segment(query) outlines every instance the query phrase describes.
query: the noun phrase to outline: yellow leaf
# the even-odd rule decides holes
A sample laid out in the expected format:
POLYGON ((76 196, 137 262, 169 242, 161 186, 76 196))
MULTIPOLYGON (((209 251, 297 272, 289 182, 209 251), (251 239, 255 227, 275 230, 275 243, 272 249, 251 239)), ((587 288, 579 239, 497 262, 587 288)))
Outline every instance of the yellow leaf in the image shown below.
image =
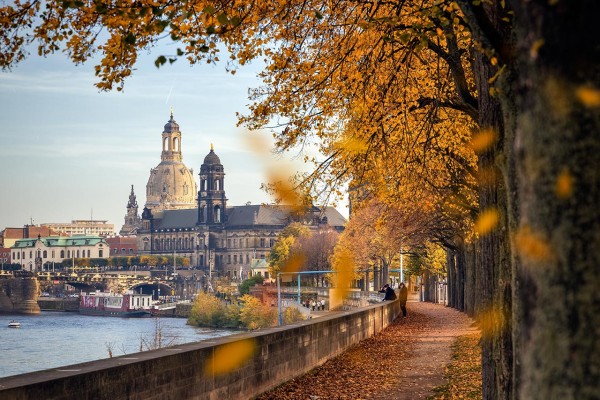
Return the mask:
POLYGON ((573 178, 570 172, 566 168, 558 175, 555 186, 555 192, 557 196, 562 199, 568 198, 572 195, 573 189, 573 178))
POLYGON ((249 360, 254 353, 256 346, 256 342, 252 339, 243 340, 225 344, 216 348, 213 356, 206 365, 206 374, 222 374, 230 372, 239 367, 245 362, 249 360))
POLYGON ((600 106, 600 91, 594 87, 586 86, 581 86, 576 89, 575 94, 580 103, 581 103, 586 107, 591 108, 595 108, 600 106))
POLYGON ((532 230, 530 226, 525 225, 518 230, 515 236, 515 245, 517 250, 521 256, 527 259, 538 262, 548 261, 553 258, 553 252, 548 242, 540 235, 532 230))
POLYGON ((497 133, 491 128, 486 128, 473 135, 471 142, 471 146, 475 153, 481 153, 485 151, 491 147, 496 142, 497 138, 497 133))
POLYGON ((489 209, 482 212, 477 219, 475 223, 475 228, 476 232, 480 235, 484 235, 490 232, 498 225, 499 219, 499 213, 497 209, 493 208, 494 209, 489 209))

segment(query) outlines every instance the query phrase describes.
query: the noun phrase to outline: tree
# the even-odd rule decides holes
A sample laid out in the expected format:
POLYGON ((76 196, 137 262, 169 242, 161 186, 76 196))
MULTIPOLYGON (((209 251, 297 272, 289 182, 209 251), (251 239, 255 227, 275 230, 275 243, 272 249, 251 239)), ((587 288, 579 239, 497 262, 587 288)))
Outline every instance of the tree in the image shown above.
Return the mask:
POLYGON ((240 295, 242 295, 249 294, 250 288, 250 287, 255 285, 258 284, 262 284, 264 280, 264 277, 260 275, 256 275, 244 280, 239 286, 239 291, 240 295))

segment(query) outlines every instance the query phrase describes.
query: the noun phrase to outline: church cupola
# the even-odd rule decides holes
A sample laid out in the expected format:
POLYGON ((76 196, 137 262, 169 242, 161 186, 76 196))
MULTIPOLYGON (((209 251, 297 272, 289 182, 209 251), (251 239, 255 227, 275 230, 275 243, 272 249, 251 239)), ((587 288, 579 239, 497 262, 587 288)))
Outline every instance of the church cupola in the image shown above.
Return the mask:
POLYGON ((173 113, 171 110, 170 119, 164 127, 162 135, 162 148, 161 161, 175 161, 179 162, 182 161, 181 144, 181 133, 179 129, 179 126, 175 121, 173 117, 173 113))
POLYGON ((224 185, 224 170, 219 158, 215 153, 211 143, 211 148, 200 169, 200 186, 198 194, 198 224, 220 224, 226 222, 226 201, 224 185))

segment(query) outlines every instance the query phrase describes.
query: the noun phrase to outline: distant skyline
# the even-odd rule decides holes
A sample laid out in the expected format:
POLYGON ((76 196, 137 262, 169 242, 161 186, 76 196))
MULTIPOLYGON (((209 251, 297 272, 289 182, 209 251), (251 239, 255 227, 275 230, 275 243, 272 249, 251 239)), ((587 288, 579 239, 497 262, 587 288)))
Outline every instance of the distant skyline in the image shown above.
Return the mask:
MULTIPOLYGON (((144 206, 146 185, 150 170, 160 163, 162 131, 170 116, 171 107, 182 134, 183 162, 193 171, 197 183, 200 166, 212 143, 226 170, 225 187, 229 205, 272 203, 271 199, 260 189, 260 184, 267 181, 267 170, 274 167, 295 170, 306 167, 298 162, 276 158, 265 150, 259 153, 249 145, 247 131, 237 125, 236 112, 245 113, 250 102, 247 97, 248 89, 260 84, 256 77, 257 67, 242 67, 235 75, 227 74, 222 66, 203 65, 189 66, 185 59, 157 70, 154 66, 156 53, 139 58, 137 69, 126 83, 123 93, 97 91, 92 62, 77 67, 60 54, 43 59, 33 55, 10 72, 0 72, 0 142, 0 185, 2 189, 0 213, 0 230, 9 227, 93 218, 114 224, 117 233, 123 223, 130 189, 133 184, 140 212, 144 206)), ((263 132, 262 140, 271 144, 270 135, 263 132)), ((338 210, 347 217, 348 209, 341 205, 338 210)))

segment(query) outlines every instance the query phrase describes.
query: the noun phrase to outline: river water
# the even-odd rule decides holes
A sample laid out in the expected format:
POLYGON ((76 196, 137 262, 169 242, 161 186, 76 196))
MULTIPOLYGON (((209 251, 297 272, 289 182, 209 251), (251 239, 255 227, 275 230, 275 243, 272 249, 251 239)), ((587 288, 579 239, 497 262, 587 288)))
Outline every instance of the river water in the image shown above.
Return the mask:
POLYGON ((235 331, 200 328, 187 325, 185 318, 125 318, 86 316, 71 312, 43 312, 38 315, 0 315, 0 377, 3 377, 101 359, 109 357, 109 348, 114 356, 133 353, 153 348, 157 332, 161 333, 162 347, 204 340, 236 333, 235 331), (20 329, 8 328, 8 323, 14 319, 22 324, 20 329))

